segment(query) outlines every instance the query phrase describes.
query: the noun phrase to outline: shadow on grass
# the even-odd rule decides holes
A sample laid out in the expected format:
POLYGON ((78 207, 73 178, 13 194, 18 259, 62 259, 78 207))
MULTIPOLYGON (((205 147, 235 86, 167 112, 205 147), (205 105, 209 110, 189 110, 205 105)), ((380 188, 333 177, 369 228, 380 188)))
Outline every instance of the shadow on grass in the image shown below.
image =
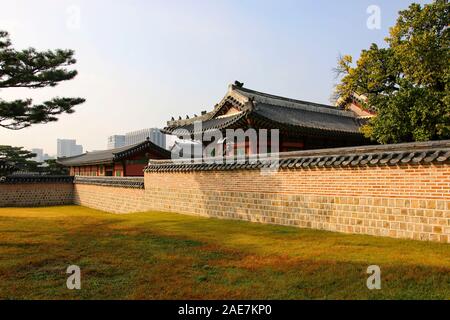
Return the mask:
POLYGON ((444 257, 448 246, 374 237, 346 235, 310 230, 183 216, 172 214, 154 213, 120 216, 94 213, 81 216, 63 216, 53 219, 25 218, 0 220, 0 299, 57 299, 61 298, 72 299, 446 299, 450 298, 450 268, 442 258, 440 266, 434 259, 432 264, 421 263, 425 256, 444 257), (371 291, 366 288, 366 270, 369 264, 379 264, 382 271, 382 290, 371 291), (82 290, 72 292, 66 288, 66 268, 73 264, 80 266, 82 271, 82 290), (34 242, 30 243, 29 230, 33 230, 34 242), (401 252, 409 248, 412 252, 401 252))

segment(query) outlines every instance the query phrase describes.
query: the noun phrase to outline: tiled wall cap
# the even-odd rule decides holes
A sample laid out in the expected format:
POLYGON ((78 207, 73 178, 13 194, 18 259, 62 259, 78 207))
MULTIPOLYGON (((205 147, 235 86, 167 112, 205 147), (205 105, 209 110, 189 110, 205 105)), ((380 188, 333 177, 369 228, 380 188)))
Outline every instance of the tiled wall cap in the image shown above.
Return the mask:
POLYGON ((19 184, 23 183, 27 184, 38 183, 73 183, 73 176, 49 176, 51 175, 46 176, 42 175, 43 176, 35 175, 12 175, 10 176, 4 176, 0 177, 0 184, 19 184))
POLYGON ((203 162, 198 162, 193 163, 187 160, 151 160, 145 170, 148 172, 185 172, 196 171, 225 170, 248 170, 264 168, 272 168, 279 167, 285 169, 299 169, 331 167, 364 166, 392 166, 406 164, 418 165, 416 164, 443 163, 449 161, 450 157, 450 140, 445 141, 375 146, 314 150, 282 153, 276 154, 277 158, 271 158, 264 155, 260 160, 254 157, 245 159, 233 159, 240 160, 230 164, 230 158, 213 158, 207 159, 203 162))
POLYGON ((79 176, 75 176, 74 182, 78 184, 85 184, 118 187, 133 188, 144 189, 144 177, 97 177, 79 176))

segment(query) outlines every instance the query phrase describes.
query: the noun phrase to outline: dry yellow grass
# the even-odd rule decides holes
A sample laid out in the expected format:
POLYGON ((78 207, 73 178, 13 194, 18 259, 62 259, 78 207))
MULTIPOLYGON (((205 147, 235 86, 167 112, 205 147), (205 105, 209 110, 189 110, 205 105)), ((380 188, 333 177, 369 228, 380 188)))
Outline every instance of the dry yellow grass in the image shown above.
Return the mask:
POLYGON ((450 245, 434 243, 344 234, 225 220, 210 219, 167 213, 150 212, 125 215, 116 215, 77 206, 36 208, 0 208, 0 298, 7 299, 109 299, 346 299, 450 299, 450 245), (80 265, 82 272, 82 289, 77 292, 66 289, 66 267, 73 264, 80 265), (380 266, 382 271, 382 290, 369 291, 366 286, 367 267, 374 264, 380 266))

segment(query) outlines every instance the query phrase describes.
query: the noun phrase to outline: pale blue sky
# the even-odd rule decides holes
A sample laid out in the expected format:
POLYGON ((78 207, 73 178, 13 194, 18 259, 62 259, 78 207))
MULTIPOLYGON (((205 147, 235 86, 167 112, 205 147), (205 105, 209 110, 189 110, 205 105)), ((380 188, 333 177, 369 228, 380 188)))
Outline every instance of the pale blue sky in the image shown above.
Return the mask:
MULTIPOLYGON (((406 8, 412 0, 343 0, 263 1, 259 0, 213 1, 193 0, 189 1, 99 0, 82 1, 48 0, 0 0, 0 28, 10 31, 14 46, 21 48, 33 46, 39 49, 70 48, 76 51, 78 77, 55 88, 40 90, 1 90, 0 97, 7 99, 33 97, 38 102, 56 95, 80 96, 87 99, 86 103, 76 108, 76 113, 62 116, 58 122, 44 125, 38 125, 19 131, 0 130, 0 144, 44 148, 46 152, 56 153, 56 138, 74 138, 88 150, 105 149, 108 135, 149 127, 162 127, 173 116, 198 113, 202 110, 209 110, 224 96, 228 84, 237 79, 245 83, 246 87, 279 95, 327 104, 335 81, 332 70, 339 54, 350 54, 357 57, 361 49, 366 48, 373 42, 382 44, 400 9, 406 8), (366 11, 371 4, 381 8, 381 30, 371 30, 365 25, 369 15, 366 11), (77 11, 80 19, 77 25, 77 11)), ((430 1, 415 1, 423 4, 430 1)))

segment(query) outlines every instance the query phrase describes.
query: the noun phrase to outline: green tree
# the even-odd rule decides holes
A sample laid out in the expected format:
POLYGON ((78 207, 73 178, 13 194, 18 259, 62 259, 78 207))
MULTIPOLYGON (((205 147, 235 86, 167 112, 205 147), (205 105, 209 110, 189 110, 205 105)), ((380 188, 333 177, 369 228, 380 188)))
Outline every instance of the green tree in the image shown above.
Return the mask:
POLYGON ((45 160, 45 165, 40 167, 43 174, 56 175, 68 175, 70 170, 66 167, 56 162, 56 159, 48 159, 50 160, 45 160))
POLYGON ((27 150, 24 150, 23 147, 15 147, 4 145, 0 145, 0 161, 3 165, 0 168, 0 175, 3 176, 8 175, 12 173, 20 171, 27 172, 35 172, 39 171, 39 163, 32 160, 37 155, 27 150))
POLYGON ((345 56, 340 59, 337 70, 343 76, 337 87, 337 92, 342 101, 349 101, 354 94, 366 96, 366 100, 362 102, 364 108, 371 108, 377 113, 363 129, 365 135, 381 143, 391 143, 445 139, 450 138, 450 16, 450 7, 447 0, 438 0, 426 5, 413 4, 406 10, 400 12, 395 26, 390 29, 390 35, 385 39, 388 46, 381 48, 374 44, 367 50, 363 50, 358 61, 353 65, 351 56, 345 56))
MULTIPOLYGON (((73 50, 51 50, 40 52, 32 48, 18 51, 12 48, 8 33, 4 31, 0 31, 0 89, 9 88, 29 88, 33 89, 47 87, 53 87, 62 81, 71 80, 77 75, 77 71, 66 68, 76 63, 73 50)), ((12 101, 7 101, 0 99, 0 126, 9 129, 21 129, 34 124, 57 121, 57 115, 64 113, 70 113, 74 112, 73 107, 86 101, 82 98, 56 97, 52 99, 39 104, 33 104, 32 99, 19 99, 12 101)))

